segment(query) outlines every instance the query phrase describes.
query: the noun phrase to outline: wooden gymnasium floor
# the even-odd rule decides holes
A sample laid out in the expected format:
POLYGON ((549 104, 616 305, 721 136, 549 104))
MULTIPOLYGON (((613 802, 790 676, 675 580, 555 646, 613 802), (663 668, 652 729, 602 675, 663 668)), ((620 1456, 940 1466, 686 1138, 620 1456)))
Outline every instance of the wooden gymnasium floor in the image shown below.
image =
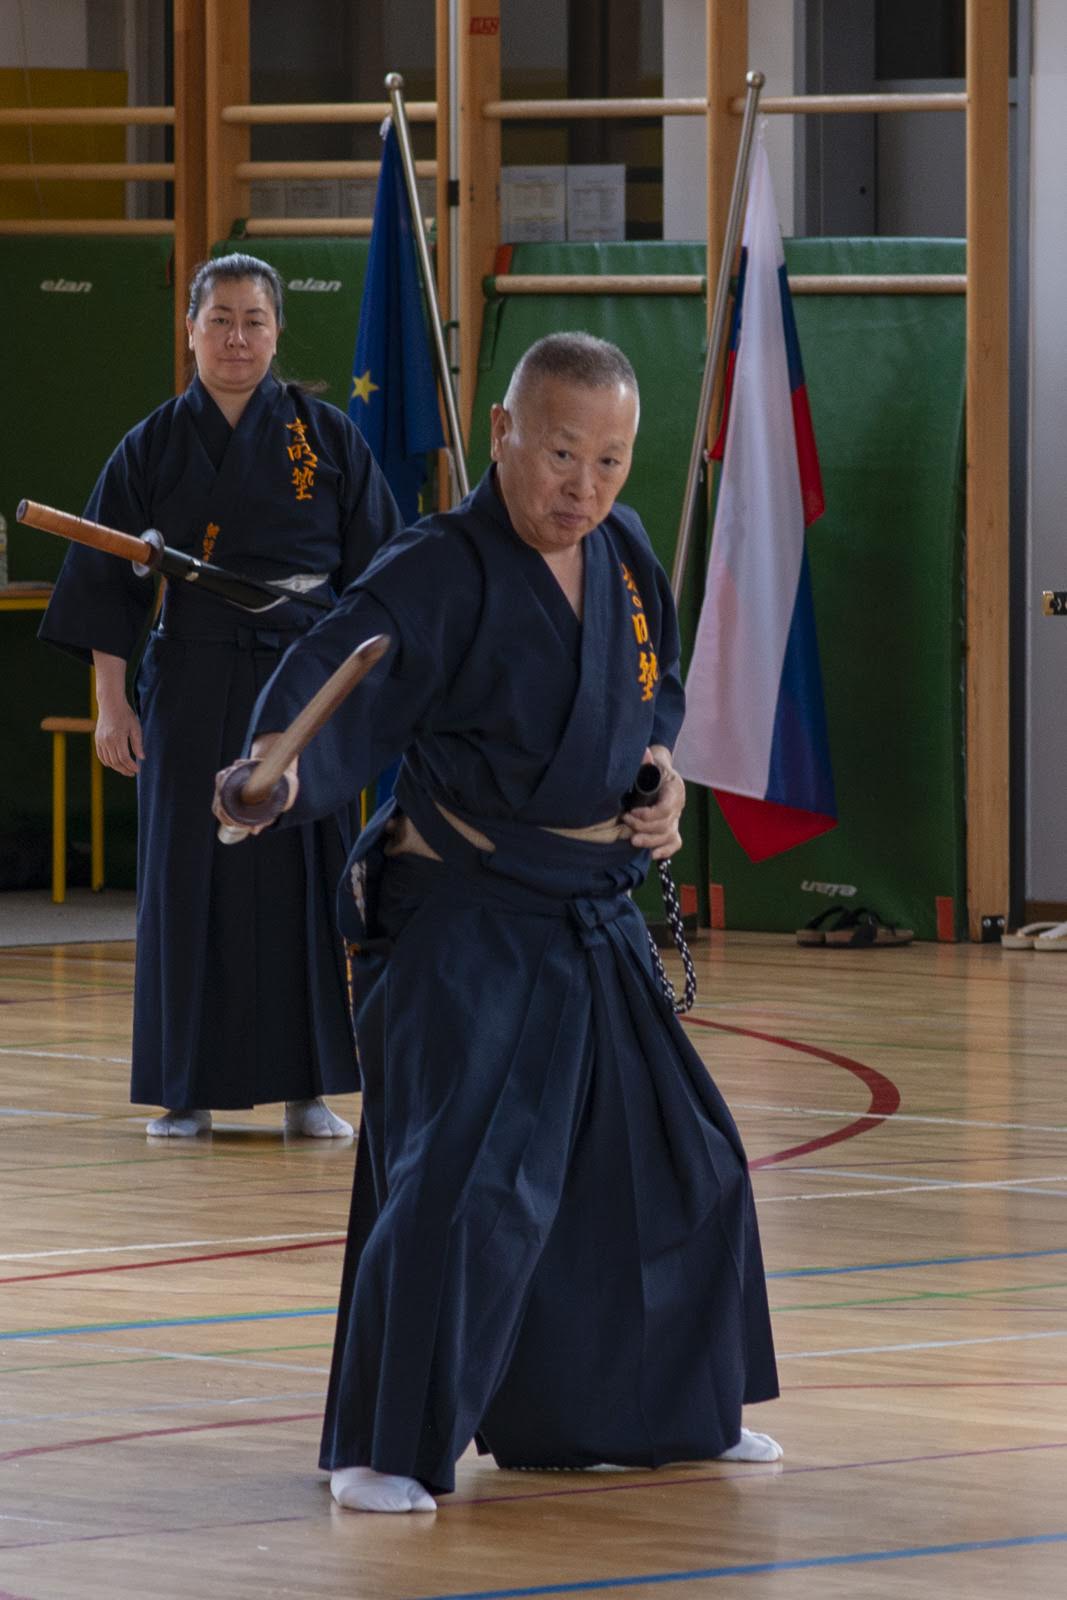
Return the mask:
POLYGON ((1067 1596, 1067 1113, 1064 1108, 1066 958, 959 945, 871 951, 801 951, 789 939, 729 934, 698 946, 702 994, 692 1031, 740 1119, 755 1170, 784 1396, 747 1419, 782 1439, 787 1459, 777 1467, 695 1463, 653 1473, 507 1474, 470 1456, 437 1516, 369 1517, 333 1509, 315 1460, 352 1159, 351 1147, 281 1142, 267 1112, 225 1118, 213 1138, 149 1146, 125 1099, 132 953, 122 944, 0 951, 0 1174, 3 1226, 0 1260, 0 1600, 136 1600, 298 1596, 301 1600, 612 1595, 652 1600, 721 1595, 749 1600, 1067 1596))

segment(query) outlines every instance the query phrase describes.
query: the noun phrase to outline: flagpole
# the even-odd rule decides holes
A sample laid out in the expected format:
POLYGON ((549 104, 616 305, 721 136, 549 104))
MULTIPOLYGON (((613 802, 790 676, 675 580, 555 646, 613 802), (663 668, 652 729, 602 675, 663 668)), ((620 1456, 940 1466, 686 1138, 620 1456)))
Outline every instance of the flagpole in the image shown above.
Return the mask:
POLYGON ((402 74, 390 72, 384 80, 391 102, 420 264, 440 383, 444 400, 451 446, 450 453, 455 481, 461 499, 470 492, 464 444, 452 374, 445 343, 444 330, 426 233, 419 200, 415 167, 403 94, 404 82, 402 74))
POLYGON ((747 89, 737 161, 725 231, 715 296, 709 324, 704 371, 672 572, 671 584, 675 602, 679 601, 684 583, 702 469, 705 464, 710 411, 719 364, 722 341, 726 326, 729 291, 734 259, 741 230, 759 98, 766 79, 763 73, 751 70, 746 77, 747 89))

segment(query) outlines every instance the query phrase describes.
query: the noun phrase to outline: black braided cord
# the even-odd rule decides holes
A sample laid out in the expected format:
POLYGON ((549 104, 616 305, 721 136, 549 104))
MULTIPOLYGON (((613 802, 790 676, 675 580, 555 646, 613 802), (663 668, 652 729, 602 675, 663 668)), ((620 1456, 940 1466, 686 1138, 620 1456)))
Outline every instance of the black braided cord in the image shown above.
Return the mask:
POLYGON ((650 932, 648 936, 653 965, 663 993, 675 1014, 682 1015, 691 1009, 696 998, 697 986, 695 970, 687 942, 679 899, 668 860, 657 863, 664 905, 674 944, 683 964, 685 979, 683 998, 680 1002, 663 966, 656 944, 650 932))

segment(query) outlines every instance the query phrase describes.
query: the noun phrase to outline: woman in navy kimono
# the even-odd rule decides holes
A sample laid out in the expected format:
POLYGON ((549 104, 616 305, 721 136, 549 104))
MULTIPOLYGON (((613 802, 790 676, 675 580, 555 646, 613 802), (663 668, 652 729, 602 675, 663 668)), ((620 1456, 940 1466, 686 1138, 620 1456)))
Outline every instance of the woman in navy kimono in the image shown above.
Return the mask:
POLYGON ((341 924, 355 951, 354 1010, 363 1076, 363 1122, 321 1458, 339 1504, 372 1511, 430 1510, 454 1484, 454 1464, 473 1437, 504 1466, 554 1468, 722 1457, 776 1461, 778 1445, 741 1427, 742 1405, 775 1396, 777 1385, 759 1241, 744 1153, 732 1117, 656 982, 645 924, 630 895, 650 863, 675 851, 685 790, 669 759, 683 712, 675 613, 666 579, 635 513, 613 503, 627 475, 637 419, 636 379, 622 352, 584 335, 553 335, 528 351, 492 421, 493 469, 458 510, 425 520, 384 549, 334 612, 291 652, 259 700, 252 726, 256 756, 359 640, 384 632, 392 648, 302 755, 287 823, 328 812, 401 751, 395 795, 360 838, 341 885, 341 924), (665 797, 655 806, 620 812, 640 765, 652 758, 663 769, 665 797))
POLYGON ((95 742, 103 763, 138 780, 138 899, 131 1099, 167 1108, 147 1126, 149 1135, 190 1135, 211 1128, 211 1111, 285 1101, 285 1132, 326 1137, 352 1133, 321 1096, 355 1090, 357 1075, 346 1009, 343 954, 332 916, 332 887, 357 829, 350 795, 329 817, 240 853, 218 844, 209 812, 213 775, 225 753, 241 740, 254 700, 289 644, 321 614, 304 596, 332 597, 358 575, 401 522, 389 489, 356 427, 343 413, 271 375, 282 317, 282 284, 274 268, 248 255, 231 255, 204 263, 193 278, 186 325, 197 374, 184 394, 162 405, 124 438, 106 465, 86 508, 86 516, 135 535, 155 526, 168 544, 255 579, 279 582, 292 597, 258 618, 185 584, 165 586, 162 607, 137 672, 134 711, 126 697, 127 665, 136 655, 155 606, 152 582, 115 557, 72 544, 40 631, 43 638, 95 663, 99 708, 95 742))

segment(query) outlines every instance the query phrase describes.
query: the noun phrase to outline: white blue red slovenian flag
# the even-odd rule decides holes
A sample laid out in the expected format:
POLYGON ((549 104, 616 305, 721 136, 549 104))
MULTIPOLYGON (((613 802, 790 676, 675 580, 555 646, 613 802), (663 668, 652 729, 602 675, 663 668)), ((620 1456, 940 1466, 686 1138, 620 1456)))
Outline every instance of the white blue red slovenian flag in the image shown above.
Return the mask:
POLYGON ((829 831, 837 821, 805 532, 824 509, 822 486, 766 152, 760 141, 754 158, 727 370, 723 433, 720 437, 722 464, 704 601, 686 685, 687 713, 674 755, 681 774, 711 788, 735 837, 751 861, 761 861, 829 831))

